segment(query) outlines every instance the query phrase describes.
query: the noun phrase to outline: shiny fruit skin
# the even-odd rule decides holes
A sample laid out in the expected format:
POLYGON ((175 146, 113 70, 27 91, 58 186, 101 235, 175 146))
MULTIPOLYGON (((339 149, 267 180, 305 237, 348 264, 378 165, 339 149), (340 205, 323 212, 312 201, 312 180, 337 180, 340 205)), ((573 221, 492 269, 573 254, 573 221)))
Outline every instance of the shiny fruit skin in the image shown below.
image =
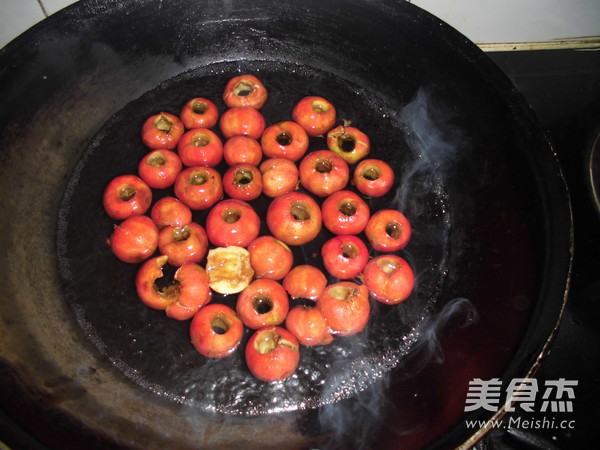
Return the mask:
POLYGON ((359 162, 355 168, 353 175, 353 181, 358 191, 367 196, 372 197, 381 197, 389 192, 393 186, 395 177, 392 168, 384 161, 377 159, 366 159, 359 162))
POLYGON ((285 277, 282 284, 288 293, 292 298, 304 298, 312 300, 316 300, 321 295, 327 284, 327 279, 321 270, 313 266, 304 264, 296 266, 291 269, 285 277))
POLYGON ((256 199, 261 195, 263 188, 262 175, 259 169, 254 165, 245 163, 241 163, 230 167, 223 175, 223 187, 225 192, 228 196, 239 200, 250 201, 256 199))
POLYGON ((160 229, 166 226, 181 227, 188 224, 192 221, 192 213, 190 208, 174 197, 167 196, 160 199, 155 203, 151 210, 150 215, 153 220, 160 229))
POLYGON ((198 263, 206 256, 208 249, 208 240, 206 232, 202 226, 194 222, 190 223, 181 227, 168 226, 162 229, 159 234, 158 247, 160 253, 168 257, 168 263, 173 266, 178 267, 186 263, 198 263))
POLYGON ((223 147, 223 155, 226 163, 231 166, 238 164, 251 164, 255 166, 259 165, 263 156, 261 145, 257 140, 248 136, 239 135, 241 136, 234 136, 226 140, 223 147))
POLYGON ((370 217, 370 209, 367 203, 357 194, 352 191, 346 190, 342 190, 334 193, 329 196, 323 201, 321 209, 322 209, 323 225, 331 232, 338 235, 355 235, 361 233, 366 226, 370 217))
POLYGON ((123 220, 134 215, 144 214, 150 207, 152 200, 152 193, 151 189, 142 179, 135 175, 122 175, 114 178, 108 183, 103 194, 103 206, 106 213, 114 220, 123 220))
POLYGON ((202 97, 198 97, 192 99, 185 103, 180 112, 179 116, 183 124, 186 129, 201 128, 211 128, 217 124, 219 116, 219 112, 217 107, 214 102, 202 97))
POLYGON ((175 272, 173 284, 161 289, 155 285, 156 280, 163 277, 163 268, 167 261, 167 256, 161 255, 148 260, 141 266, 136 275, 136 290, 139 297, 144 304, 153 309, 164 310, 167 316, 176 320, 186 320, 192 318, 201 307, 210 302, 212 295, 208 285, 208 278, 203 268, 193 263, 184 264, 175 272))
POLYGON ((221 117, 219 123, 222 134, 227 139, 237 135, 242 135, 251 137, 258 140, 261 136, 266 126, 266 122, 263 116, 257 109, 247 106, 231 108, 225 111, 221 117))
POLYGON ((294 373, 298 366, 300 357, 298 340, 289 331, 281 327, 273 326, 268 326, 255 331, 248 341, 245 351, 246 362, 251 373, 258 379, 265 382, 271 382, 282 381, 290 377, 294 373))
POLYGON ((271 234, 281 241, 289 245, 302 245, 307 243, 314 239, 320 232, 322 220, 319 206, 314 199, 306 194, 299 192, 292 192, 275 198, 270 204, 267 211, 267 224, 271 234))
POLYGON ((260 219, 250 204, 240 200, 234 199, 227 199, 216 204, 209 213, 206 219, 206 229, 209 241, 217 247, 237 246, 242 247, 247 247, 258 235, 260 231, 260 219))
POLYGON ((154 222, 148 217, 143 215, 135 215, 128 218, 115 227, 108 242, 114 255, 123 262, 130 263, 138 263, 143 261, 150 257, 156 251, 158 243, 158 229, 154 222))
POLYGON ((364 271, 364 282, 370 293, 373 298, 382 303, 392 305, 397 304, 405 300, 410 296, 415 284, 414 273, 411 267, 403 258, 393 254, 377 256, 369 261, 364 271))
POLYGON ((321 253, 325 269, 333 276, 339 279, 344 280, 355 278, 361 274, 369 259, 369 251, 365 244, 359 237, 352 235, 342 235, 333 237, 324 243, 321 249, 321 253))
POLYGON ((336 335, 345 336, 353 335, 362 331, 367 325, 370 313, 369 295, 366 286, 347 281, 342 281, 337 283, 327 286, 317 301, 317 307, 325 319, 331 332, 336 335))
POLYGON ((186 205, 193 210, 204 210, 210 208, 223 197, 223 189, 221 175, 214 169, 209 167, 199 166, 195 166, 182 170, 178 176, 174 185, 174 192, 177 198, 186 205))
POLYGON ((148 117, 142 126, 141 135, 142 143, 152 149, 165 149, 172 150, 176 147, 179 140, 184 132, 184 126, 180 119, 176 116, 169 113, 164 112, 148 117))
POLYGON ((299 181, 299 174, 297 166, 290 160, 286 158, 271 158, 262 162, 259 168, 262 174, 263 186, 263 193, 268 197, 273 198, 293 191, 297 189, 299 181))
POLYGON ((165 189, 173 185, 177 176, 182 169, 182 163, 178 155, 172 151, 164 149, 158 149, 148 153, 138 164, 138 173, 140 177, 150 187, 156 189, 165 189))
POLYGON ((286 158, 295 162, 301 159, 305 154, 309 146, 309 137, 305 130, 299 125, 292 121, 284 121, 268 126, 264 131, 261 138, 261 145, 264 155, 271 158, 280 157, 286 158))
POLYGON ((199 353, 206 357, 213 358, 223 358, 231 354, 239 345, 244 333, 244 327, 242 322, 235 312, 229 307, 223 304, 215 303, 211 303, 201 308, 192 319, 190 326, 190 333, 191 341, 193 345, 199 353))
POLYGON ((356 127, 340 125, 327 133, 327 147, 332 151, 337 154, 349 164, 355 164, 361 159, 367 156, 370 152, 370 141, 367 135, 356 127))
POLYGON ((412 233, 411 225, 407 218, 400 211, 389 209, 384 209, 378 211, 371 216, 365 228, 365 234, 374 249, 381 252, 391 252, 403 249, 409 243, 412 233))
POLYGON ((299 305, 292 308, 288 313, 285 323, 286 328, 295 336, 301 345, 310 346, 326 345, 332 342, 334 338, 330 332, 327 323, 319 310, 313 306, 299 305))
POLYGON ((204 166, 213 167, 219 164, 223 157, 223 143, 217 134, 207 128, 196 128, 188 131, 182 136, 178 144, 177 149, 178 154, 183 164, 188 167, 195 166, 204 166))
POLYGON ((308 190, 312 193, 318 196, 325 197, 345 188, 348 182, 350 174, 349 168, 347 164, 342 158, 331 151, 327 150, 318 150, 310 153, 303 158, 299 165, 299 173, 300 183, 308 190))
POLYGON ((281 284, 274 280, 266 279, 253 280, 238 296, 236 303, 236 312, 246 326, 252 329, 257 329, 269 325, 278 325, 284 322, 289 310, 289 303, 287 293, 281 284))
POLYGON ((297 123, 304 128, 308 135, 314 137, 323 135, 329 131, 334 126, 336 119, 336 110, 333 104, 324 98, 316 96, 303 97, 293 108, 292 113, 292 119, 297 123))
POLYGON ((224 102, 229 108, 236 107, 251 107, 259 110, 264 105, 268 98, 268 91, 263 83, 255 75, 247 74, 232 77, 225 86, 222 96, 224 102))
POLYGON ((265 278, 275 280, 280 280, 284 278, 292 268, 294 260, 293 254, 291 250, 286 244, 272 236, 264 235, 256 238, 248 245, 247 249, 250 254, 250 262, 254 270, 256 278, 265 278))

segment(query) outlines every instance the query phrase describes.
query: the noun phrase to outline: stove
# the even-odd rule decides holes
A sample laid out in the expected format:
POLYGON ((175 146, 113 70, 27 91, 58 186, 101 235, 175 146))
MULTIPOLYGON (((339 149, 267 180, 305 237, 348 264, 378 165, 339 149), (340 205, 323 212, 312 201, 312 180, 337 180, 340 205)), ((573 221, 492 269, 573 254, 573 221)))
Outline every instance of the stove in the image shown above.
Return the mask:
POLYGON ((511 79, 529 102, 547 132, 562 166, 571 196, 575 247, 571 283, 567 305, 556 337, 535 378, 540 387, 561 379, 578 382, 573 389, 572 412, 552 410, 527 412, 517 408, 504 418, 504 423, 522 424, 518 427, 493 430, 475 447, 480 450, 491 449, 546 449, 591 448, 596 441, 594 430, 600 418, 600 370, 600 241, 600 211, 594 196, 591 165, 596 155, 592 155, 592 148, 599 145, 600 127, 600 50, 575 49, 542 51, 500 52, 488 54, 511 79))

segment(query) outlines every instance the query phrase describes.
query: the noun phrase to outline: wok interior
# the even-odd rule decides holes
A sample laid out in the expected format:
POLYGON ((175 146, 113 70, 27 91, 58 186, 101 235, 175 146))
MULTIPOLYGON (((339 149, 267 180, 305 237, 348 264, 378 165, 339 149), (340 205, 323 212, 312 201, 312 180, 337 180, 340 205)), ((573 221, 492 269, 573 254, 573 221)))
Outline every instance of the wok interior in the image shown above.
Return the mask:
MULTIPOLYGON (((545 137, 521 97, 489 61, 461 37, 410 4, 343 2, 326 8, 318 2, 233 2, 195 9, 189 1, 123 3, 110 10, 101 1, 80 2, 5 50, 0 94, 6 106, 0 118, 3 139, 2 192, 9 193, 0 206, 2 265, 6 275, 1 306, 3 339, 0 343, 3 386, 2 405, 52 446, 90 442, 140 448, 158 448, 176 442, 179 448, 279 445, 301 449, 335 431, 324 412, 349 418, 340 424, 351 440, 369 418, 387 443, 419 448, 446 432, 461 419, 469 379, 521 375, 530 368, 557 320, 568 262, 568 229, 564 189, 545 137), (103 244, 113 224, 101 211, 101 192, 111 177, 131 171, 144 152, 138 133, 144 117, 163 108, 175 113, 189 96, 217 97, 230 75, 252 71, 263 78, 273 96, 264 110, 268 122, 287 119, 292 103, 302 95, 317 93, 327 97, 372 138, 374 150, 401 172, 395 191, 402 207, 414 224, 416 234, 405 254, 418 272, 415 296, 399 307, 377 306, 364 338, 339 340, 333 346, 303 354, 302 368, 289 383, 261 387, 249 378, 239 355, 215 365, 207 363, 190 348, 187 327, 143 306, 134 296, 134 267, 118 263, 103 244), (466 305, 480 317, 476 325, 466 321, 446 305, 466 305), (419 127, 423 107, 434 129, 419 127), (419 345, 418 336, 428 337, 436 346, 419 345), (422 364, 410 356, 426 354, 422 364)), ((455 442, 471 432, 459 427, 445 439, 455 442)), ((296 250, 297 261, 314 259, 308 248, 296 250)))
MULTIPOLYGON (((376 93, 310 67, 276 63, 249 62, 242 64, 218 64, 191 71, 168 81, 129 104, 110 119, 91 142, 68 185, 61 209, 58 240, 59 260, 65 293, 87 338, 124 374, 147 389, 176 401, 208 411, 247 415, 318 407, 360 392, 398 364, 418 336, 418 327, 439 295, 447 270, 449 220, 441 174, 435 172, 435 165, 422 168, 416 176, 412 174, 420 156, 406 143, 406 126, 376 93), (239 72, 260 74, 271 95, 262 111, 268 123, 291 119, 291 110, 299 99, 309 94, 327 97, 338 109, 338 123, 347 120, 371 136, 373 152, 368 156, 388 160, 396 174, 395 186, 385 197, 368 199, 371 209, 398 208, 411 218, 415 232, 408 250, 400 253, 413 264, 418 275, 418 289, 412 299, 399 306, 391 307, 374 302, 369 328, 358 336, 337 339, 333 345, 301 349, 302 360, 296 374, 284 383, 268 384, 255 380, 245 366, 243 348, 250 334, 249 329, 239 349, 232 357, 221 360, 208 359, 198 355, 189 342, 189 322, 175 322, 167 319, 162 312, 150 310, 138 300, 133 280, 139 265, 129 265, 116 260, 105 243, 114 223, 103 211, 101 197, 105 186, 115 176, 137 172, 137 163, 149 150, 141 143, 139 135, 143 121, 152 114, 167 112, 177 114, 186 101, 197 96, 213 99, 224 112, 221 94, 227 80, 239 72)), ((313 264, 324 270, 320 255, 321 246, 334 235, 324 229, 312 243, 293 248, 295 264, 313 264)), ((269 199, 261 198, 250 202, 262 219, 266 216, 269 199)), ((215 300, 235 308, 235 296, 216 295, 215 300)), ((312 138, 310 150, 326 149, 325 138, 312 138)), ((208 211, 194 211, 194 220, 203 225, 208 211)), ((172 189, 154 190, 155 198, 173 194, 172 189)), ((218 168, 223 175, 227 167, 223 162, 218 168)), ((269 233, 263 220, 261 234, 269 233)), ((340 281, 330 276, 329 283, 340 281)))

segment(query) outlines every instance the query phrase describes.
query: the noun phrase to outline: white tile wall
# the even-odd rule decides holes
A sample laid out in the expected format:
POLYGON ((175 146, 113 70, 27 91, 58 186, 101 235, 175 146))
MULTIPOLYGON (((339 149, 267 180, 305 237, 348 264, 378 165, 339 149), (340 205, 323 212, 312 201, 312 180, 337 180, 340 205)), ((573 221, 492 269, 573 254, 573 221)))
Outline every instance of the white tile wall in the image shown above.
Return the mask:
POLYGON ((75 2, 77 0, 0 0, 0 49, 29 28, 53 13, 75 2))

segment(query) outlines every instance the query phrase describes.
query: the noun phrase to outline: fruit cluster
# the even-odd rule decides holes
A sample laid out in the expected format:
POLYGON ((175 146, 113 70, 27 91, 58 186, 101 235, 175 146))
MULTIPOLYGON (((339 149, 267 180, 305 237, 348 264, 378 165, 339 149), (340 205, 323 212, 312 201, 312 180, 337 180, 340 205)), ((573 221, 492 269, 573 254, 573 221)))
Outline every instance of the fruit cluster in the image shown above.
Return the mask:
POLYGON ((177 115, 165 112, 149 117, 142 126, 141 140, 151 151, 139 161, 138 173, 117 176, 106 187, 102 201, 107 214, 118 222, 108 241, 115 256, 126 263, 142 263, 136 275, 136 292, 144 304, 178 320, 191 320, 190 340, 199 353, 210 358, 222 358, 232 353, 240 344, 246 327, 254 331, 245 348, 246 364, 253 375, 264 382, 287 379, 298 367, 300 346, 328 345, 335 337, 360 333, 366 326, 370 313, 370 297, 385 304, 396 304, 408 298, 414 286, 413 270, 403 258, 392 253, 405 247, 411 238, 411 224, 400 211, 386 208, 372 213, 364 198, 384 196, 392 187, 395 174, 385 161, 366 158, 371 149, 367 134, 345 122, 336 127, 337 110, 326 98, 312 96, 299 99, 292 111, 292 119, 268 125, 260 110, 269 97, 266 87, 255 75, 239 75, 228 81, 222 96, 227 109, 220 115, 216 104, 205 98, 191 98, 177 115), (323 227, 335 235, 320 248, 324 268, 335 282, 328 284, 328 277, 317 267, 306 264, 295 265, 291 246, 301 246, 315 239, 323 227), (262 196, 270 201, 266 214, 269 235, 260 235, 261 220, 250 202, 262 196), (213 292, 237 296, 235 311, 225 304, 211 303, 213 292), (327 149, 308 152, 310 137, 325 136, 327 149), (153 202, 153 189, 171 188, 175 194, 153 202), (207 210, 205 226, 193 221, 193 211, 207 210), (178 269, 166 284, 163 270, 167 265, 178 269), (228 168, 221 174, 215 167, 224 160, 228 168), (369 247, 384 254, 370 258, 369 247), (218 126, 225 143, 211 128, 218 126), (291 309, 289 298, 300 299, 291 309), (347 188, 351 182, 359 193, 347 188))

